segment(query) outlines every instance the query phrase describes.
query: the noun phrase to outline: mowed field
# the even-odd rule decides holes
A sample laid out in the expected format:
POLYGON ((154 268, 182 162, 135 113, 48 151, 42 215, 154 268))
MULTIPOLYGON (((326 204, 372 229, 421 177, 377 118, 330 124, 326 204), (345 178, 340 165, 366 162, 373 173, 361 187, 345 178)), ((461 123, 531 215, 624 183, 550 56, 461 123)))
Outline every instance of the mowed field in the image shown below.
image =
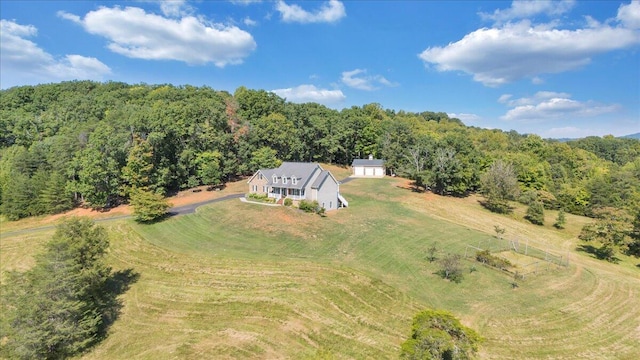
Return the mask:
MULTIPOLYGON (((203 359, 351 358, 362 359, 398 358, 400 345, 409 333, 413 315, 424 308, 448 309, 485 338, 479 357, 489 359, 636 359, 640 357, 640 270, 637 259, 623 258, 619 265, 608 264, 575 251, 579 229, 588 219, 567 215, 568 229, 560 231, 551 228, 555 214, 549 211, 547 225, 541 228, 520 220, 523 209, 517 208, 513 216, 494 215, 480 207, 476 198, 453 199, 411 192, 403 179, 389 178, 381 179, 356 179, 340 187, 351 207, 334 212, 323 218, 286 207, 268 207, 232 200, 199 208, 196 214, 174 217, 153 225, 139 225, 128 219, 102 223, 112 233, 109 260, 115 270, 131 269, 139 277, 122 296, 122 314, 109 330, 109 336, 82 359, 203 359), (494 224, 506 228, 505 238, 517 238, 569 256, 569 267, 547 266, 512 288, 513 277, 467 260, 462 262, 465 272, 462 283, 452 283, 437 276, 438 264, 427 261, 427 249, 436 242, 443 253, 464 254, 469 246, 494 241, 494 224)), ((49 231, 3 236, 0 245, 0 270, 28 269, 33 255, 53 232, 49 231)), ((342 179, 348 172, 334 169, 342 179)))

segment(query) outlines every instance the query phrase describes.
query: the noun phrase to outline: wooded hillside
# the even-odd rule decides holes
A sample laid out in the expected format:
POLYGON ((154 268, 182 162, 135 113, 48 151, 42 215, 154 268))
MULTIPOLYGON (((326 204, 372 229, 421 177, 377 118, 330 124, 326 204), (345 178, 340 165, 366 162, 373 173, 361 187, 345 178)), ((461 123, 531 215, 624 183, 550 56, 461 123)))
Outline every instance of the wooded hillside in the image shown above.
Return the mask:
POLYGON ((82 203, 98 209, 128 201, 132 189, 143 187, 164 194, 199 185, 215 185, 252 172, 276 159, 290 161, 313 161, 349 165, 353 159, 372 155, 385 159, 390 172, 416 179, 416 185, 442 195, 462 196, 479 190, 481 176, 496 159, 514 165, 522 201, 541 200, 546 207, 592 216, 595 208, 612 207, 634 212, 634 205, 640 204, 640 140, 591 137, 564 143, 531 135, 469 127, 444 113, 426 112, 414 113, 384 109, 375 103, 336 111, 315 103, 293 104, 268 91, 239 88, 233 94, 204 87, 73 81, 47 85, 14 87, 0 92, 0 188, 2 197, 0 211, 10 219, 64 211, 82 203))

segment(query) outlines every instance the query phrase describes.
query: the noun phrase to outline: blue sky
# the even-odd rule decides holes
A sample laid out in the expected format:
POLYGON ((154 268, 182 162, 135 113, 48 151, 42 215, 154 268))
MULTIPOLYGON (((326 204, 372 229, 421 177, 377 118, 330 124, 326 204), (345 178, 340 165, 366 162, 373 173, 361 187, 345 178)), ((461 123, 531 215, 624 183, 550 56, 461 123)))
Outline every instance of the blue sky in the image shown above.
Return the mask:
POLYGON ((207 86, 232 92, 239 86, 272 91, 292 102, 315 101, 336 109, 375 102, 394 110, 445 112, 462 120, 467 125, 539 134, 544 137, 576 137, 612 134, 616 136, 640 132, 640 1, 405 1, 274 1, 244 0, 222 1, 20 1, 4 0, 0 2, 1 25, 0 86, 4 89, 14 86, 82 79, 135 83, 207 86))

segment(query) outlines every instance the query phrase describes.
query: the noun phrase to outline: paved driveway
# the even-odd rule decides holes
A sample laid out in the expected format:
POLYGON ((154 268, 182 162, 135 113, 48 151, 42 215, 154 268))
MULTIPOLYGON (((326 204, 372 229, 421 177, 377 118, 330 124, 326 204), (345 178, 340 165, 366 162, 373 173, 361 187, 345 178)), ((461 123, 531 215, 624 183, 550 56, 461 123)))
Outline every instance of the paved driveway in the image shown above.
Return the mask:
MULTIPOLYGON (((231 194, 218 198, 172 208, 168 211, 169 216, 176 216, 194 213, 198 207, 208 204, 244 197, 244 194, 231 194)), ((55 229, 55 225, 47 226, 13 231, 1 234, 3 237, 27 233, 55 229)), ((94 220, 96 223, 132 218, 132 215, 121 215, 112 217, 99 219, 94 220)), ((356 178, 348 177, 340 181, 341 184, 348 183, 356 178)))

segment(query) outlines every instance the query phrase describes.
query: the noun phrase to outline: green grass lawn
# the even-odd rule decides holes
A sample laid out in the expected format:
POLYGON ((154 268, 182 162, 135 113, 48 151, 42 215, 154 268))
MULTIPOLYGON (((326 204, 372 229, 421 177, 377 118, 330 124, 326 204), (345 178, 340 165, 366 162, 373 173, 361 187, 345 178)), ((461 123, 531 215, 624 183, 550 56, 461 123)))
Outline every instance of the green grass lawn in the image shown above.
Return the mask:
MULTIPOLYGON (((83 357, 89 359, 116 358, 174 359, 179 358, 396 358, 416 312, 427 307, 449 310, 487 339, 480 350, 481 358, 500 359, 550 358, 633 359, 640 357, 640 271, 629 258, 615 266, 574 251, 579 224, 589 220, 569 216, 566 231, 531 225, 515 216, 494 215, 481 208, 474 199, 452 199, 413 193, 397 185, 399 179, 379 179, 359 179, 340 186, 351 207, 334 212, 323 218, 284 207, 267 207, 234 200, 202 207, 196 214, 175 217, 154 225, 138 225, 128 220, 104 224, 113 236, 109 257, 115 269, 132 269, 141 276, 122 297, 124 306, 107 339, 83 357), (468 260, 462 261, 466 278, 458 285, 437 277, 438 264, 427 262, 427 248, 436 242, 442 253, 464 253, 468 245, 491 241, 496 223, 508 229, 505 236, 519 236, 555 250, 572 254, 569 268, 551 266, 512 287, 512 277, 468 260)), ((36 249, 47 234, 4 237, 0 246, 0 269, 25 269, 29 263, 29 249, 36 249)))

